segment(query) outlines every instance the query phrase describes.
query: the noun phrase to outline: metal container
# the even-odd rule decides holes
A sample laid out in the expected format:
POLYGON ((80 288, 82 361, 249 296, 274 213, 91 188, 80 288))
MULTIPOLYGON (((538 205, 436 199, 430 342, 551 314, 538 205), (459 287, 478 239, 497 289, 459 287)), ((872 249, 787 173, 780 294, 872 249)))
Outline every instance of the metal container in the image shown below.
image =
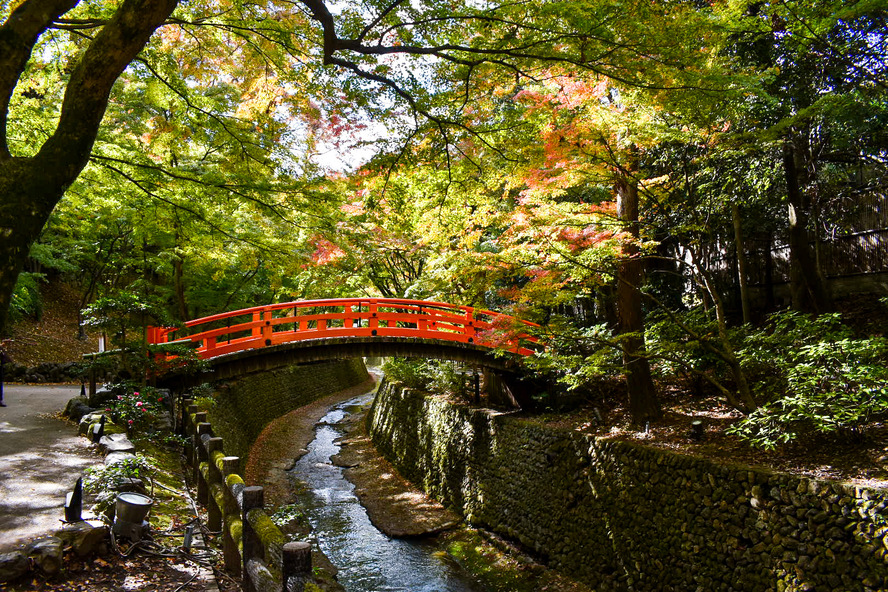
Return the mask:
POLYGON ((130 492, 125 492, 117 495, 115 508, 116 520, 139 525, 144 521, 153 504, 153 499, 147 496, 138 493, 130 492))

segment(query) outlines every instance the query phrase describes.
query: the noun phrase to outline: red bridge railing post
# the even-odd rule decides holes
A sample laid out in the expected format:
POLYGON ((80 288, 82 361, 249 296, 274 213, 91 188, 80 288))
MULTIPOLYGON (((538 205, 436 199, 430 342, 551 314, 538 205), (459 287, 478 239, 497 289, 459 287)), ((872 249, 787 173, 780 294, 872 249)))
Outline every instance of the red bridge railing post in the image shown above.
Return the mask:
POLYGON ((262 312, 254 312, 252 316, 253 323, 257 323, 252 327, 251 333, 252 337, 256 338, 261 337, 261 328, 258 323, 260 323, 262 319, 261 320, 262 312))
POLYGON ((261 328, 261 335, 264 345, 271 345, 271 340, 273 331, 273 327, 271 323, 273 315, 272 310, 264 310, 261 314, 261 318, 264 322, 261 328))
POLYGON ((373 330, 373 334, 376 334, 376 330, 379 328, 378 309, 377 302, 374 300, 369 303, 368 309, 370 316, 368 320, 368 326, 373 330))
POLYGON ((464 329, 464 333, 466 336, 469 343, 474 343, 474 339, 476 331, 474 324, 474 309, 470 307, 466 307, 466 311, 464 329))

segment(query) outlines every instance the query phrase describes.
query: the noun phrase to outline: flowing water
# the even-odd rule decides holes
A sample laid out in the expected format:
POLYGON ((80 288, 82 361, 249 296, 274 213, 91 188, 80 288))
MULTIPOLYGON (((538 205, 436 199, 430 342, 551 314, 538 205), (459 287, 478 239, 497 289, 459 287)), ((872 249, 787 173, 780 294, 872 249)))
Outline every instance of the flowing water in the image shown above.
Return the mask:
POLYGON ((306 484, 309 492, 305 505, 320 548, 340 570, 337 578, 348 592, 384 592, 393 591, 426 592, 479 592, 483 589, 452 561, 447 561, 433 544, 415 539, 392 539, 372 525, 365 510, 353 492, 354 486, 344 478, 342 469, 332 464, 330 459, 341 449, 335 442, 344 433, 335 425, 348 415, 350 410, 369 402, 374 394, 370 393, 341 403, 330 410, 317 426, 315 439, 310 443, 307 454, 297 461, 291 473, 306 484))

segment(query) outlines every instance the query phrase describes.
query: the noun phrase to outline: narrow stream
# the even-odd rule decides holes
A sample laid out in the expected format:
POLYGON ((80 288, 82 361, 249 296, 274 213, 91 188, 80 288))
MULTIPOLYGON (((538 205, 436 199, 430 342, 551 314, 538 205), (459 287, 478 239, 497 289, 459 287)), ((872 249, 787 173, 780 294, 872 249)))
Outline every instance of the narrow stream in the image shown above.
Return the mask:
POLYGON ((310 495, 305 505, 320 548, 340 570, 337 578, 348 592, 408 591, 413 592, 479 592, 483 589, 454 563, 442 560, 433 544, 415 539, 392 539, 372 525, 365 510, 353 492, 354 486, 344 478, 342 469, 332 464, 330 459, 341 449, 335 442, 344 433, 335 425, 350 413, 349 409, 368 403, 374 397, 372 392, 341 403, 330 410, 317 425, 315 438, 308 447, 308 453, 299 459, 291 471, 294 477, 306 483, 310 495))

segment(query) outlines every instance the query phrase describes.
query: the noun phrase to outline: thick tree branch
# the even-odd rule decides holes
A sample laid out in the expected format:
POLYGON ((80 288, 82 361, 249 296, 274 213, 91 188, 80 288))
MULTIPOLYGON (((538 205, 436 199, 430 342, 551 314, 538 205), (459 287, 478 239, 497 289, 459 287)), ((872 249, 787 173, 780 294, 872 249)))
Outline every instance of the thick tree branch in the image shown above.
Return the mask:
POLYGON ((35 157, 40 162, 47 163, 47 170, 53 169, 54 181, 64 186, 73 182, 87 162, 100 124, 106 109, 111 89, 122 72, 143 48, 157 27, 161 26, 176 7, 177 0, 124 0, 109 22, 101 30, 87 49, 74 71, 65 92, 58 127, 35 157))
POLYGON ((0 27, 0 160, 10 158, 7 137, 8 112, 12 95, 31 55, 32 50, 39 37, 55 20, 78 4, 79 0, 26 0, 14 10, 7 20, 0 27))
POLYGON ((86 30, 99 28, 107 24, 109 20, 103 19, 67 19, 61 18, 55 20, 49 28, 51 29, 73 31, 86 30))

